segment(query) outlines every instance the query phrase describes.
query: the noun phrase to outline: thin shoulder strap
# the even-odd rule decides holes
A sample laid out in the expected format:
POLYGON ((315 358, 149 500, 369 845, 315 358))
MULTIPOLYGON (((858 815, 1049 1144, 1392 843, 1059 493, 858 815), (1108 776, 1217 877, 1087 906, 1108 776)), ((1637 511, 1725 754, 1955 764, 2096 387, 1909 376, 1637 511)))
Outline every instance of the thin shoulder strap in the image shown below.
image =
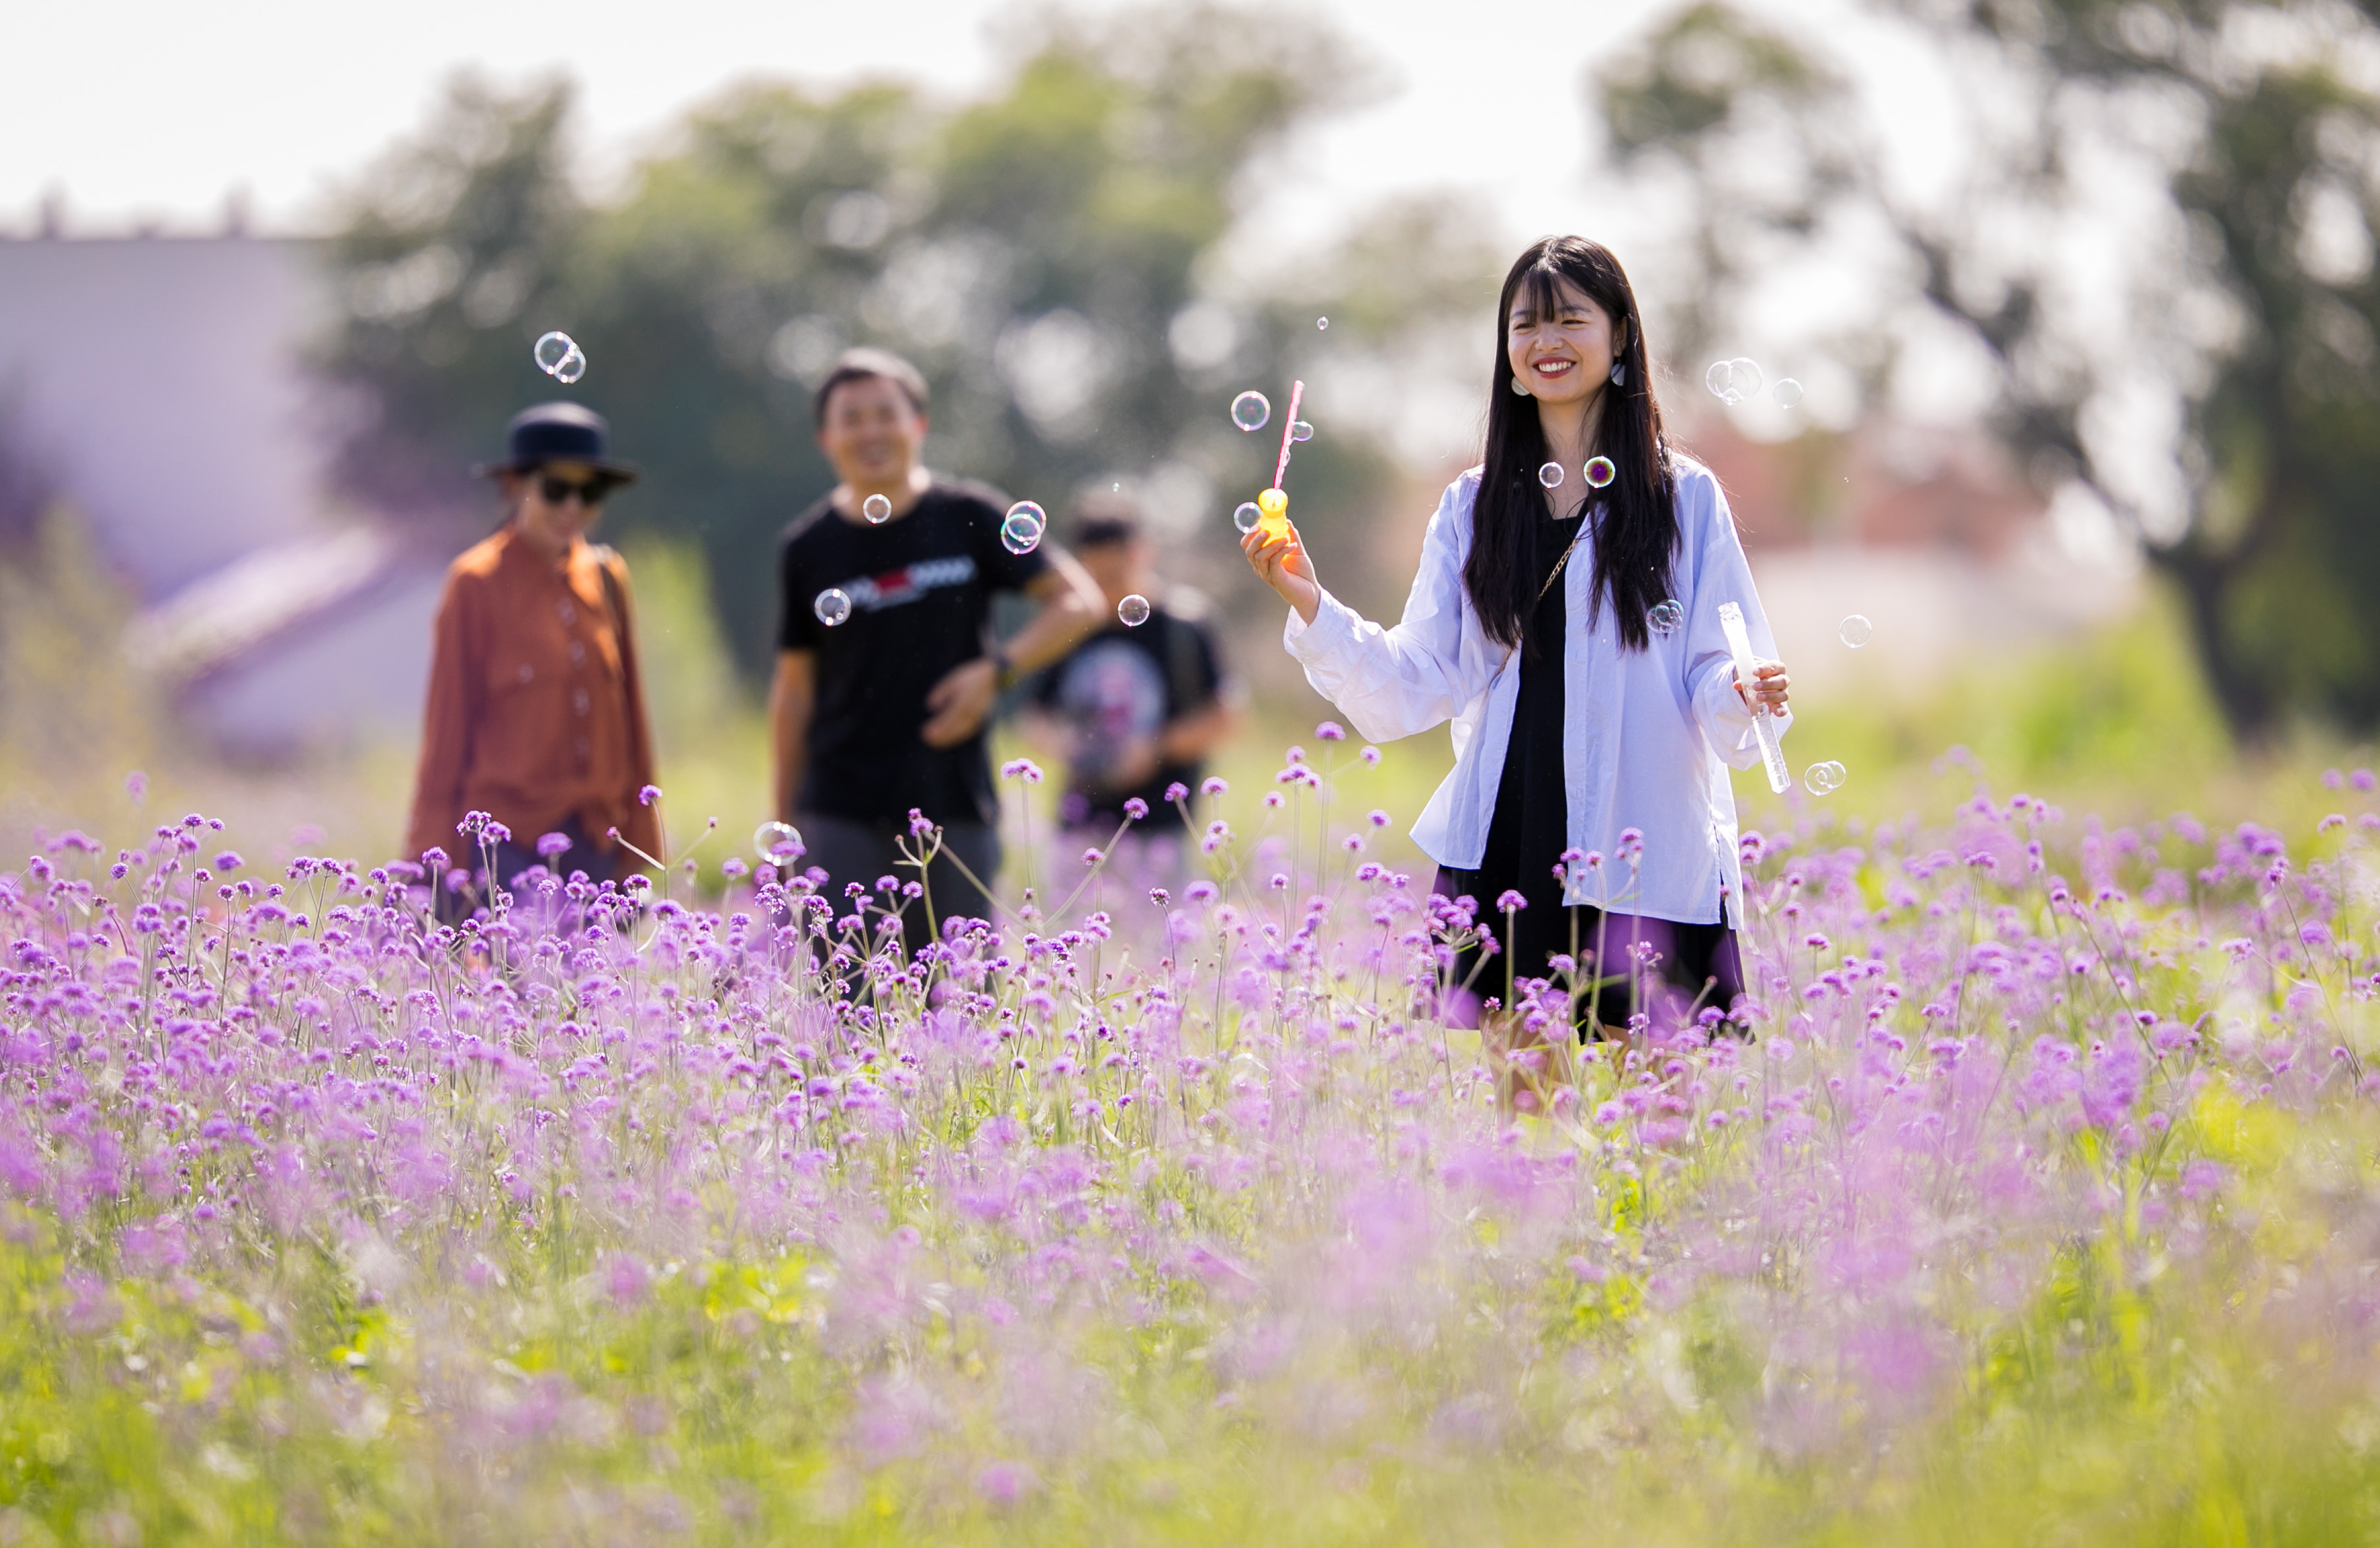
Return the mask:
POLYGON ((625 605, 618 580, 613 566, 617 554, 609 545, 590 545, 601 575, 610 619, 615 633, 625 644, 627 629, 625 605))
POLYGON ((1194 633, 1197 625, 1177 615, 1168 614, 1167 669, 1175 713, 1184 713, 1199 702, 1197 645, 1194 633))

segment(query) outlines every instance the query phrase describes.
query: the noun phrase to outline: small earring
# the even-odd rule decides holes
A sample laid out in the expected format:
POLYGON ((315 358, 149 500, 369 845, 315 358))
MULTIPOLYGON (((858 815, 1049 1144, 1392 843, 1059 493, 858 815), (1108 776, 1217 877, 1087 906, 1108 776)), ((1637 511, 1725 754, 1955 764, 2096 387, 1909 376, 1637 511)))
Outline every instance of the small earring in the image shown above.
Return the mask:
POLYGON ((1626 379, 1626 369, 1623 362, 1615 361, 1609 374, 1609 380, 1613 385, 1624 385, 1626 379))
POLYGON ((1516 376, 1510 380, 1510 386, 1512 393, 1515 395, 1526 396, 1531 395, 1529 388, 1524 384, 1521 379, 1516 376))

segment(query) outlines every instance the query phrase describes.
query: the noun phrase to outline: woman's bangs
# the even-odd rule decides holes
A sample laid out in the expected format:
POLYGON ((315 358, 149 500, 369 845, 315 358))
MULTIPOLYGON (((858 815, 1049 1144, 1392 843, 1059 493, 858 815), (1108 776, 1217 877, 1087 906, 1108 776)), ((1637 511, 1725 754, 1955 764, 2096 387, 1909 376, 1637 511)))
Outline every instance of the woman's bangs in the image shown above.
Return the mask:
MULTIPOLYGON (((1561 310, 1565 288, 1595 303, 1616 326, 1629 320, 1623 293, 1616 292, 1608 276, 1577 256, 1556 251, 1547 253, 1523 273, 1514 287, 1512 311, 1525 309, 1531 317, 1540 319, 1561 310)), ((1511 311, 1507 311, 1506 322, 1509 329, 1511 311)))
MULTIPOLYGON (((1559 309, 1561 299, 1561 283, 1564 277, 1551 261, 1542 260, 1524 272, 1514 293, 1512 310, 1525 310, 1530 317, 1540 320, 1559 309)), ((1507 313, 1508 327, 1511 313, 1507 313)))

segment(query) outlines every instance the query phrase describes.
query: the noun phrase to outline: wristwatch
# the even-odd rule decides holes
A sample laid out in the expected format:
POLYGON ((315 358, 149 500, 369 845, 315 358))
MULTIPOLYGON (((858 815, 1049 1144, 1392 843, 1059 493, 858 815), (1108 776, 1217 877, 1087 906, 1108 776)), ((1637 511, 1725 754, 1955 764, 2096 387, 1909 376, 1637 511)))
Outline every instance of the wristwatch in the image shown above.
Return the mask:
POLYGON ((1003 647, 995 644, 989 649, 988 656, 995 667, 996 674, 996 689, 1003 692, 1014 685, 1017 676, 1014 661, 1003 647))

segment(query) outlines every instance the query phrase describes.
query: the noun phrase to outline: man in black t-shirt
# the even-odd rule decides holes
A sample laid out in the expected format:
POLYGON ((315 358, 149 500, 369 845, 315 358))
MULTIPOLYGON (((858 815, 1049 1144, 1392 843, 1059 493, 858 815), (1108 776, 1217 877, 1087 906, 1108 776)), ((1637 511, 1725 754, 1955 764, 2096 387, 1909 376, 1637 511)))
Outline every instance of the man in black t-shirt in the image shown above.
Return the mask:
MULTIPOLYGON (((1005 502, 990 489, 929 475, 917 461, 927 427, 925 381, 911 365, 881 350, 848 351, 818 391, 818 439, 841 482, 788 526, 780 553, 781 621, 771 702, 775 811, 801 829, 810 864, 825 868, 838 915, 848 911, 846 885, 919 879, 898 863, 912 808, 943 828, 946 848, 988 886, 998 869, 997 812, 986 745, 986 725, 1000 691, 1011 682, 1061 657, 1097 623, 1099 591, 1078 563, 1050 546, 1014 554, 1001 539, 1005 502), (1017 591, 1041 605, 1015 635, 1000 642, 990 633, 991 595, 1017 591)), ((946 861, 927 877, 935 915, 988 912, 985 899, 946 861)), ((906 942, 913 951, 929 938, 925 908, 909 908, 906 942)))
POLYGON ((1208 756, 1237 729, 1237 709, 1225 682, 1212 633, 1182 593, 1161 599, 1152 548, 1129 501, 1100 495, 1086 502, 1077 515, 1075 547, 1083 565, 1102 590, 1105 608, 1101 628, 1044 675, 1032 697, 1043 739, 1059 747, 1069 770, 1060 811, 1067 824, 1112 833, 1129 800, 1139 798, 1149 809, 1135 831, 1180 839, 1185 826, 1182 810, 1165 797, 1176 783, 1196 792, 1208 756), (1124 599, 1136 594, 1152 604, 1145 623, 1127 626, 1117 611, 1124 599))

